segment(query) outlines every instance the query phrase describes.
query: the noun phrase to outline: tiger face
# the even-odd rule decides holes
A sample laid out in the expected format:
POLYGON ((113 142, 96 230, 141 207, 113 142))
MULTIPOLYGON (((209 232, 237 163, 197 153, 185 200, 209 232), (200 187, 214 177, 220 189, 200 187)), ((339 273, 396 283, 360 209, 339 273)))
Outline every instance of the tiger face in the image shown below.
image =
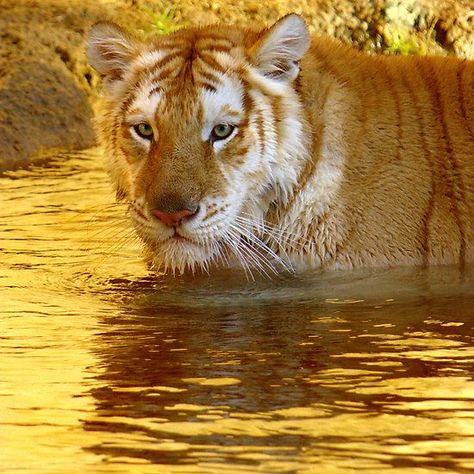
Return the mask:
POLYGON ((225 27, 192 28, 143 41, 129 35, 115 24, 104 22, 93 26, 88 43, 88 56, 92 66, 103 76, 105 93, 104 108, 98 120, 98 131, 105 149, 108 169, 120 198, 127 200, 135 229, 152 255, 154 269, 180 273, 208 268, 215 262, 229 264, 235 260, 245 267, 271 268, 276 263, 286 266, 284 260, 275 254, 263 233, 265 214, 271 205, 289 199, 306 154, 307 142, 301 103, 296 90, 299 62, 309 46, 309 36, 303 21, 298 15, 288 15, 269 29, 256 31, 225 27))

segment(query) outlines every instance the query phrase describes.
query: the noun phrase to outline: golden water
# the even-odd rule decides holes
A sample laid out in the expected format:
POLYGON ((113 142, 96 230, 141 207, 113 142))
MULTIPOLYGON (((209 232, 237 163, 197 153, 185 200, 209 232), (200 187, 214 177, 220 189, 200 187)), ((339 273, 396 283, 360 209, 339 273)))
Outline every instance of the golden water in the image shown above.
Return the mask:
POLYGON ((86 153, 61 156, 29 170, 6 173, 0 179, 0 472, 23 473, 347 473, 351 472, 419 474, 445 472, 466 473, 474 471, 474 357, 473 340, 474 294, 470 272, 459 273, 456 268, 440 268, 429 271, 399 270, 353 274, 330 274, 254 282, 218 276, 193 280, 161 278, 148 274, 121 207, 115 206, 97 149, 86 153))

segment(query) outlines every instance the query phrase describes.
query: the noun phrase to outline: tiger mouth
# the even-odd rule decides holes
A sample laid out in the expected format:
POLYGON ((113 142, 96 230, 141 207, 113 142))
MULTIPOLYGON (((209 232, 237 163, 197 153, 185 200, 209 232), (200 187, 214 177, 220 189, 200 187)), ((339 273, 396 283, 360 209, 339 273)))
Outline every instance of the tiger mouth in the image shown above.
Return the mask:
POLYGON ((167 238, 164 242, 183 242, 190 243, 194 245, 199 245, 196 241, 179 233, 178 229, 174 229, 174 234, 167 238))
POLYGON ((167 247, 177 245, 183 245, 197 247, 203 247, 202 243, 196 240, 191 237, 183 235, 178 229, 174 229, 174 233, 166 237, 162 238, 159 234, 147 232, 147 240, 151 240, 156 246, 163 247, 167 247))
POLYGON ((150 232, 149 224, 150 222, 149 218, 136 206, 131 205, 131 213, 132 221, 135 226, 141 235, 142 231, 146 234, 147 238, 151 238, 161 244, 172 242, 185 242, 197 245, 199 244, 191 238, 183 235, 177 227, 173 227, 173 233, 167 237, 163 238, 159 238, 156 232, 150 232))

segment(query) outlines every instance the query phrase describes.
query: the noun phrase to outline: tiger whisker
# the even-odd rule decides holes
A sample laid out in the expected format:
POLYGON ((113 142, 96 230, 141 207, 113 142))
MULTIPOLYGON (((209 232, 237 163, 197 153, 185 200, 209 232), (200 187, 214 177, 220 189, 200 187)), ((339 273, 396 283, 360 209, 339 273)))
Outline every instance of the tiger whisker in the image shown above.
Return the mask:
MULTIPOLYGON (((286 230, 276 228, 267 222, 263 220, 261 225, 258 226, 263 229, 259 232, 266 234, 266 236, 272 239, 276 243, 280 250, 284 251, 286 255, 288 255, 284 248, 288 248, 296 252, 304 250, 305 246, 311 243, 311 241, 307 239, 302 240, 298 240, 291 238, 286 230)), ((252 224, 252 220, 241 216, 239 216, 235 219, 244 224, 250 225, 252 224)))
MULTIPOLYGON (((233 224, 234 228, 251 241, 251 243, 257 246, 261 255, 268 254, 277 262, 287 271, 293 271, 293 269, 290 264, 289 264, 283 259, 278 255, 255 235, 252 233, 245 230, 247 229, 242 229, 241 226, 237 227, 237 225, 233 224)), ((272 265, 273 269, 275 267, 272 265)))
POLYGON ((238 239, 239 244, 240 248, 253 262, 256 266, 256 269, 262 272, 266 276, 269 278, 271 277, 265 269, 265 265, 273 274, 278 274, 278 273, 274 265, 268 259, 265 254, 258 247, 256 248, 246 244, 246 242, 242 240, 242 236, 246 236, 240 231, 242 230, 237 228, 231 224, 231 230, 228 232, 233 235, 236 240, 238 239))
MULTIPOLYGON (((239 262, 244 270, 247 280, 256 281, 250 267, 247 262, 244 255, 242 253, 237 240, 228 235, 224 236, 224 240, 228 246, 228 247, 236 256, 239 262)), ((239 238, 238 240, 240 240, 240 236, 239 238)))

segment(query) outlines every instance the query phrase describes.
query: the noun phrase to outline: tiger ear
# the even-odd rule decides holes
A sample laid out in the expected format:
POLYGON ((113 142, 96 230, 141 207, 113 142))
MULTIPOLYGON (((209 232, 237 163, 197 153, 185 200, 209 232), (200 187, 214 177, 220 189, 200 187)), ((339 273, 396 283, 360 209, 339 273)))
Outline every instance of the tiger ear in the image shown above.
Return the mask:
POLYGON ((289 14, 276 22, 273 26, 266 30, 257 42, 253 47, 251 52, 256 66, 260 73, 270 78, 282 81, 293 81, 297 76, 299 71, 299 67, 298 63, 307 51, 310 43, 310 36, 305 22, 301 16, 296 14, 289 14))
POLYGON ((138 41, 132 38, 121 28, 113 22, 102 21, 93 25, 90 31, 87 43, 86 51, 89 62, 94 69, 105 78, 107 82, 113 82, 122 79, 124 74, 128 67, 138 48, 138 41))

